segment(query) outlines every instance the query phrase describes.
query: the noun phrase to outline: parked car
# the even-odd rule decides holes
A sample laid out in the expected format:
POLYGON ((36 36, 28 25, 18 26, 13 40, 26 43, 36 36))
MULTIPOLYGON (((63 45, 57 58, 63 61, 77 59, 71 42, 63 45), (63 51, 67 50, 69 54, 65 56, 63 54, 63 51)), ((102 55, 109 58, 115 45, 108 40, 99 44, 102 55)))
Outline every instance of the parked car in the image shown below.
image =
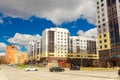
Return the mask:
POLYGON ((13 64, 7 64, 7 66, 13 66, 13 64))
POLYGON ((118 71, 118 75, 120 76, 120 68, 118 71))
POLYGON ((53 67, 48 70, 51 72, 62 72, 66 70, 60 67, 53 67))
POLYGON ((80 66, 74 65, 76 66, 72 66, 71 65, 70 70, 80 70, 80 66))
POLYGON ((28 67, 24 70, 27 71, 38 71, 38 69, 34 67, 28 67))

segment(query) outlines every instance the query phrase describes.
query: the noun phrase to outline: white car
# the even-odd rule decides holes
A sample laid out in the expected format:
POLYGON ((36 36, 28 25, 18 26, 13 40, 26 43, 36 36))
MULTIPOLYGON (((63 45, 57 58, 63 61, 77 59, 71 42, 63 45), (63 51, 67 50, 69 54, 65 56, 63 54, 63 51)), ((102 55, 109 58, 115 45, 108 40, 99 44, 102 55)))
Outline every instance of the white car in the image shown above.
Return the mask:
POLYGON ((38 69, 34 67, 28 67, 24 70, 27 71, 38 71, 38 69))

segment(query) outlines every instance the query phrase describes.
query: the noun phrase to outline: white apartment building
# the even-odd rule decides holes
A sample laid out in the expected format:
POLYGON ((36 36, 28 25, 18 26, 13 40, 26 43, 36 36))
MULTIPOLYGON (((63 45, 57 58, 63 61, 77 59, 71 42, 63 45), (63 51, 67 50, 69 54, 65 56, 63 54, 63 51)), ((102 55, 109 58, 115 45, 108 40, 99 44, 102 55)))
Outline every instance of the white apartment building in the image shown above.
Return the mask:
POLYGON ((77 65, 75 64, 80 65, 87 66, 93 64, 93 62, 99 58, 98 56, 97 47, 97 39, 93 38, 84 37, 80 36, 71 36, 70 38, 70 34, 68 30, 64 28, 59 28, 57 27, 53 28, 46 29, 42 32, 42 36, 41 40, 40 40, 33 42, 29 42, 28 49, 28 51, 29 55, 28 55, 30 60, 38 60, 38 62, 42 62, 46 64, 47 63, 56 61, 55 62, 61 63, 60 64, 64 63, 64 65, 65 65, 67 61, 69 65, 70 62, 72 65, 77 65), (81 61, 82 60, 84 61, 81 61), (81 63, 82 62, 84 63, 81 63))
POLYGON ((28 45, 28 56, 29 60, 40 60, 41 54, 41 40, 36 40, 38 41, 29 42, 28 45))
POLYGON ((97 39, 93 38, 86 37, 80 36, 71 36, 70 39, 69 48, 68 59, 71 64, 71 67, 76 65, 83 66, 87 66, 85 67, 92 66, 98 66, 98 61, 99 57, 97 49, 97 39))
POLYGON ((80 36, 73 36, 71 37, 70 37, 69 52, 68 57, 71 58, 79 58, 92 59, 95 58, 93 59, 98 59, 97 44, 97 39, 93 38, 84 37, 80 36))
POLYGON ((44 58, 49 57, 64 58, 68 57, 67 56, 68 51, 69 37, 69 31, 68 30, 64 28, 60 28, 56 27, 56 28, 45 29, 42 33, 42 57, 46 57, 44 58))

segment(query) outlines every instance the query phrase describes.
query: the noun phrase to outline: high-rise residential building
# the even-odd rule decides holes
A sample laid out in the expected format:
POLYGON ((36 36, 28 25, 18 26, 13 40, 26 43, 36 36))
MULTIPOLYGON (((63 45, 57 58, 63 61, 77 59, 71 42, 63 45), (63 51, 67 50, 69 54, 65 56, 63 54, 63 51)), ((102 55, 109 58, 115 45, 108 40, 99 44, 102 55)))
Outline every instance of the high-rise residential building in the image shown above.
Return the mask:
POLYGON ((16 55, 18 55, 17 58, 17 63, 19 64, 23 64, 27 62, 27 53, 25 52, 20 52, 16 55))
POLYGON ((37 60, 35 61, 40 60, 41 56, 41 39, 39 39, 39 40, 31 42, 28 43, 28 60, 37 60))
POLYGON ((53 61, 66 60, 68 51, 69 37, 69 31, 67 29, 61 28, 56 27, 56 28, 45 29, 42 34, 42 58, 43 58, 48 62, 53 61))
POLYGON ((81 61, 82 62, 82 66, 93 66, 93 63, 99 59, 97 46, 97 39, 93 38, 84 37, 80 36, 71 36, 70 38, 70 34, 68 30, 64 28, 59 28, 57 27, 53 28, 45 29, 42 33, 42 35, 41 40, 37 41, 29 42, 28 47, 28 59, 36 62, 37 59, 40 64, 45 62, 45 64, 51 62, 58 62, 60 65, 65 66, 69 66, 69 63, 75 63, 72 65, 76 64, 74 65, 81 65, 81 61))
POLYGON ((34 58, 33 57, 35 54, 35 42, 29 42, 28 45, 28 60, 33 60, 34 58))
POLYGON ((97 19, 97 22, 98 36, 99 53, 100 63, 101 66, 106 67, 111 65, 112 66, 120 66, 120 0, 96 0, 97 8, 96 6, 97 10, 97 16, 96 14, 97 19))
POLYGON ((71 38, 70 36, 70 41, 68 42, 70 42, 69 46, 69 50, 68 57, 73 65, 76 64, 74 65, 78 64, 76 65, 87 66, 92 66, 93 65, 93 61, 100 59, 99 58, 98 52, 97 49, 97 39, 93 38, 84 37, 80 36, 72 36, 71 38))
POLYGON ((4 64, 5 62, 5 55, 0 55, 0 64, 4 64))
POLYGON ((17 64, 17 58, 18 50, 16 46, 12 45, 8 46, 6 48, 5 60, 5 63, 10 64, 17 64))
POLYGON ((15 45, 11 45, 6 47, 6 52, 5 56, 4 63, 9 64, 22 64, 26 63, 27 57, 27 53, 25 52, 19 52, 19 51, 15 45))

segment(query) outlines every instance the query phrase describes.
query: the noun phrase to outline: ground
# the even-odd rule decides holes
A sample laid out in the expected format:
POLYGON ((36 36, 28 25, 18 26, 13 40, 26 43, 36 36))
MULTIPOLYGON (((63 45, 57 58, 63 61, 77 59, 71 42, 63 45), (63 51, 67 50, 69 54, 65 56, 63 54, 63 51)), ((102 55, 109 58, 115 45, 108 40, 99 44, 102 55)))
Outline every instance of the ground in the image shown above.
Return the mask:
POLYGON ((43 68, 38 70, 40 71, 31 71, 25 72, 24 69, 20 69, 15 67, 12 67, 4 65, 0 65, 1 68, 0 73, 0 80, 120 80, 120 78, 117 73, 117 70, 104 70, 100 71, 102 70, 99 71, 95 70, 96 71, 92 70, 85 70, 75 71, 71 71, 68 69, 65 70, 65 72, 49 72, 49 69, 47 68, 43 68))

